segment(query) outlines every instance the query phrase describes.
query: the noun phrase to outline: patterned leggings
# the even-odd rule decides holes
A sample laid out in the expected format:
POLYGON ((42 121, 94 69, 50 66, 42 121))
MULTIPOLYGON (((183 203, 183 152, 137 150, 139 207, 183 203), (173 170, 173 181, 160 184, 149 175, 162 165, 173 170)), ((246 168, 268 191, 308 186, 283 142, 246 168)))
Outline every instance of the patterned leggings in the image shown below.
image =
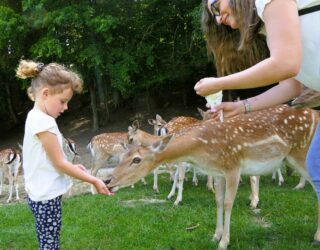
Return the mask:
POLYGON ((28 203, 30 207, 35 218, 35 222, 37 234, 37 237, 39 245, 39 250, 55 250, 60 249, 60 239, 61 219, 62 221, 61 212, 61 200, 62 196, 59 196, 53 199, 42 201, 37 202, 33 201, 28 197, 28 203))
POLYGON ((306 162, 307 169, 312 181, 315 186, 316 192, 317 192, 318 202, 320 202, 320 121, 317 128, 317 129, 311 143, 308 153, 307 157, 306 162))

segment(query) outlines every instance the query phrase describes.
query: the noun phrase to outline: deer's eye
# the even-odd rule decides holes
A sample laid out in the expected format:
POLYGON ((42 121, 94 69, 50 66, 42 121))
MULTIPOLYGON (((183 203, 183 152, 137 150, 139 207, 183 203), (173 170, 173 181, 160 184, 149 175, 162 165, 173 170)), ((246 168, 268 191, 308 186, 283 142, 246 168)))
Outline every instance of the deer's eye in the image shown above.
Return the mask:
POLYGON ((135 157, 132 161, 132 163, 137 164, 139 164, 141 162, 141 158, 139 157, 135 157))

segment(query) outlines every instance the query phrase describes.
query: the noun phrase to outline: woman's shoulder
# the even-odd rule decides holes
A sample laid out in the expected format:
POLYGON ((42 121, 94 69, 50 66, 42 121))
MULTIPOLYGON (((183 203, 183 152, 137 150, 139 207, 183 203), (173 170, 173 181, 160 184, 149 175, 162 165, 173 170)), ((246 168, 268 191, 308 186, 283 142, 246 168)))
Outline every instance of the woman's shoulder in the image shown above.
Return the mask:
POLYGON ((255 4, 258 16, 263 20, 262 15, 266 5, 270 3, 273 0, 255 0, 255 4))
MULTIPOLYGON (((263 20, 263 12, 266 6, 274 0, 255 0, 255 5, 257 12, 258 16, 263 20)), ((297 2, 299 5, 299 2, 304 1, 313 1, 311 0, 291 0, 297 2)), ((317 0, 312 0, 315 1, 319 1, 317 0)))

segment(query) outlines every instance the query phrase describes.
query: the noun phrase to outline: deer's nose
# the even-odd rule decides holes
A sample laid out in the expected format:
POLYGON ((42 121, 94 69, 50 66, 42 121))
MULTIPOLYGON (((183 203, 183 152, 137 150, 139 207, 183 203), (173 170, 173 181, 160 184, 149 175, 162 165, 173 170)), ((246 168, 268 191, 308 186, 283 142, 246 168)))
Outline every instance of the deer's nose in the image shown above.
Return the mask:
POLYGON ((111 182, 111 178, 104 180, 102 181, 107 185, 111 182))

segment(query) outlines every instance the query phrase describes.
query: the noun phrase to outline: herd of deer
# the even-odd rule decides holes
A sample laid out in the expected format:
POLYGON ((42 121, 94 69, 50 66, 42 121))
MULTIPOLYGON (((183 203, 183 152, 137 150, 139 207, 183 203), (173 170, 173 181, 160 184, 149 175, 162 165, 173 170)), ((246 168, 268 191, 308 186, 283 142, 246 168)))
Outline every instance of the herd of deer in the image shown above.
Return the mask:
MULTIPOLYGON (((216 229, 212 239, 219 242, 219 249, 226 249, 230 240, 230 227, 231 211, 237 191, 241 175, 250 175, 251 187, 251 207, 255 208, 259 201, 259 176, 279 169, 284 162, 302 175, 301 180, 296 188, 302 188, 306 180, 310 181, 305 164, 307 151, 318 122, 319 116, 317 111, 309 109, 297 109, 284 105, 242 115, 219 122, 210 119, 206 113, 201 110, 202 120, 191 117, 177 117, 166 123, 158 114, 155 119, 147 120, 154 127, 154 135, 139 129, 138 123, 134 122, 128 129, 128 132, 106 133, 94 136, 88 145, 92 158, 92 164, 91 173, 96 176, 99 169, 103 167, 110 170, 105 181, 110 190, 114 192, 120 188, 133 185, 137 181, 141 180, 145 183, 143 178, 153 170, 154 176, 153 190, 159 192, 157 178, 158 173, 164 169, 168 172, 173 180, 173 186, 168 198, 172 198, 178 186, 178 194, 174 204, 178 205, 182 200, 183 183, 186 169, 193 167, 208 175, 207 188, 215 191, 217 211, 216 229)), ((12 199, 12 191, 21 163, 21 154, 17 151, 10 149, 0 151, 0 163, 1 193, 3 176, 9 180, 9 196, 7 203, 12 199)), ((75 142, 66 139, 64 150, 68 160, 72 161, 77 153, 75 142)), ((320 218, 317 231, 314 237, 315 241, 320 241, 320 218)), ((193 181, 197 186, 197 174, 194 170, 193 181)), ((18 189, 16 184, 16 195, 19 200, 18 189)))

